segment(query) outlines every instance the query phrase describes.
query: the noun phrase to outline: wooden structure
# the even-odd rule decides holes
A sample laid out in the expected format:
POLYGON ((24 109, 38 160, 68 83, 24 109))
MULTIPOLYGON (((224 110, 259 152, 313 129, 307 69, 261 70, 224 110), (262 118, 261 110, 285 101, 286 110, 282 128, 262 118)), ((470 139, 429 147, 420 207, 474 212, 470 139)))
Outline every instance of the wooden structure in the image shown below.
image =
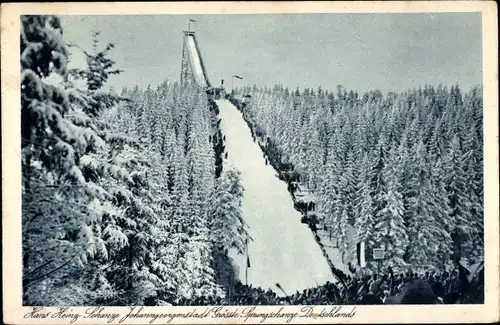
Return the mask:
POLYGON ((242 99, 243 104, 247 105, 251 103, 251 95, 247 94, 248 95, 244 95, 242 99))
POLYGON ((184 31, 182 57, 181 72, 180 81, 181 85, 196 84, 206 91, 212 87, 206 71, 204 63, 194 31, 184 31))
POLYGON ((226 92, 224 88, 220 87, 211 87, 206 90, 206 91, 208 98, 208 99, 215 100, 221 99, 225 98, 226 94, 226 92))

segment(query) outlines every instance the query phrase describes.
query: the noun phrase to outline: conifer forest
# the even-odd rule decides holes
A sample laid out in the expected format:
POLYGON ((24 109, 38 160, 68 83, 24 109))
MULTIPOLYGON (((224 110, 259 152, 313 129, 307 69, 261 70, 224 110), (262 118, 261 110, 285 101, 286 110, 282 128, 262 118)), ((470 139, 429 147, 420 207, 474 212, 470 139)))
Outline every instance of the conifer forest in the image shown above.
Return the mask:
MULTIPOLYGON (((115 44, 102 42, 100 32, 88 32, 94 43, 90 49, 66 41, 59 16, 21 16, 21 94, 22 238, 22 276, 24 306, 137 306, 273 304, 354 304, 371 295, 385 303, 406 289, 404 284, 415 278, 427 281, 436 297, 455 303, 450 293, 460 292, 461 303, 480 303, 484 273, 465 280, 460 276, 482 261, 484 252, 483 205, 483 104, 482 85, 463 90, 459 85, 421 85, 403 92, 359 91, 338 85, 337 89, 240 86, 216 99, 196 84, 167 80, 158 85, 113 88, 110 80, 125 71, 114 61, 115 44), (272 288, 245 282, 244 273, 250 271, 250 283, 266 262, 249 248, 262 247, 263 231, 278 235, 273 223, 301 228, 307 241, 295 236, 296 247, 280 247, 284 250, 316 250, 326 270, 313 289, 306 279, 296 285, 283 280, 272 288), (359 266, 355 251, 359 242, 370 248, 381 248, 385 253, 383 260, 367 259, 366 265, 359 266), (298 186, 306 190, 313 204, 297 211, 298 186), (86 64, 77 68, 69 67, 72 52, 84 53, 86 64), (269 184, 264 191, 251 190, 268 182, 287 195, 287 199, 276 199, 269 184), (227 118, 245 120, 240 140, 230 132, 238 125, 227 118), (269 206, 284 204, 300 217, 286 217, 287 213, 269 206), (242 162, 236 158, 258 149, 257 158, 242 162), (255 211, 266 211, 259 219, 263 229, 256 230, 255 211), (59 75, 62 81, 56 85, 47 81, 48 75, 59 75), (269 171, 269 181, 263 173, 248 174, 256 169, 269 171), (356 277, 366 284, 366 292, 359 286, 356 277), (325 243, 328 237, 336 243, 331 248, 325 243)), ((295 268, 287 264, 292 277, 295 268)))

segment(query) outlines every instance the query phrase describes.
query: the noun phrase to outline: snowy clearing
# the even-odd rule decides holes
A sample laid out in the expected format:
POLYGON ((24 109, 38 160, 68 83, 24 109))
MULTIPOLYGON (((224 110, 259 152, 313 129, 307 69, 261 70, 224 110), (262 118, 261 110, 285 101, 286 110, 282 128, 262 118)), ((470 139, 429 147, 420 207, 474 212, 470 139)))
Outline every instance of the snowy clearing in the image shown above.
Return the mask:
POLYGON ((352 265, 357 265, 356 256, 355 246, 356 244, 354 240, 355 235, 355 231, 353 227, 349 226, 348 233, 348 239, 351 243, 349 246, 353 248, 350 253, 344 256, 344 263, 342 260, 342 254, 339 248, 338 249, 335 243, 336 241, 333 233, 331 239, 329 232, 322 229, 318 229, 318 235, 327 253, 330 260, 335 267, 340 270, 346 274, 351 274, 348 267, 347 263, 350 262, 354 264, 352 265))
MULTIPOLYGON (((266 165, 262 152, 257 143, 253 142, 250 131, 243 118, 242 114, 228 100, 221 100, 216 102, 220 109, 221 129, 226 138, 226 148, 228 152, 227 163, 237 168, 241 173, 241 178, 244 189, 244 195, 242 208, 244 218, 248 225, 250 235, 253 239, 248 248, 251 266, 248 270, 248 284, 266 289, 271 288, 276 291, 275 283, 279 283, 288 294, 301 290, 323 284, 327 281, 334 281, 333 276, 325 259, 309 228, 300 222, 301 214, 293 208, 293 201, 287 189, 286 183, 278 179, 277 174, 271 165, 266 165)), ((246 256, 230 253, 239 269, 239 279, 245 284, 246 256)))

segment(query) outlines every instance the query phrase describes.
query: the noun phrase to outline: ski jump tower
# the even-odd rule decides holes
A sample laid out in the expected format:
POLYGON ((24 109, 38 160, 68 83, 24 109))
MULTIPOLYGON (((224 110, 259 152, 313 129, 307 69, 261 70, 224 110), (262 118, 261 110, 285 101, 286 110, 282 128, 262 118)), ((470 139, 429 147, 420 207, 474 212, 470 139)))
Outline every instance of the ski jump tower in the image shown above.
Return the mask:
POLYGON ((225 92, 221 84, 221 87, 213 87, 208 77, 202 57, 200 52, 200 48, 196 39, 195 32, 191 31, 184 31, 183 42, 182 60, 180 82, 182 86, 196 85, 202 89, 207 93, 209 99, 217 99, 225 96, 225 92))
POLYGON ((195 84, 205 90, 211 89, 211 84, 207 75, 206 72, 204 63, 200 53, 199 46, 195 36, 195 32, 191 31, 184 31, 181 73, 180 81, 183 86, 195 84))

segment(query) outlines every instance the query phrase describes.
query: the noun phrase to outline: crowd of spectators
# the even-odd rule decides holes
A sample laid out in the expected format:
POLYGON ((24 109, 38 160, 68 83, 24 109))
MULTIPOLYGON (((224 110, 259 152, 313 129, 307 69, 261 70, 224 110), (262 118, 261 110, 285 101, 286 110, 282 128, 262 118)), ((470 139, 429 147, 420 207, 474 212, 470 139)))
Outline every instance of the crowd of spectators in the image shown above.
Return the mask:
POLYGON ((457 267, 450 272, 429 272, 421 273, 409 272, 394 274, 391 268, 387 273, 358 277, 351 275, 345 275, 338 283, 328 282, 323 285, 290 294, 285 293, 278 283, 277 287, 283 294, 279 294, 271 289, 267 290, 238 282, 231 289, 225 298, 215 297, 201 297, 194 299, 181 299, 173 305, 277 305, 368 305, 391 304, 480 304, 484 303, 484 268, 481 262, 469 270, 457 262, 457 267))

